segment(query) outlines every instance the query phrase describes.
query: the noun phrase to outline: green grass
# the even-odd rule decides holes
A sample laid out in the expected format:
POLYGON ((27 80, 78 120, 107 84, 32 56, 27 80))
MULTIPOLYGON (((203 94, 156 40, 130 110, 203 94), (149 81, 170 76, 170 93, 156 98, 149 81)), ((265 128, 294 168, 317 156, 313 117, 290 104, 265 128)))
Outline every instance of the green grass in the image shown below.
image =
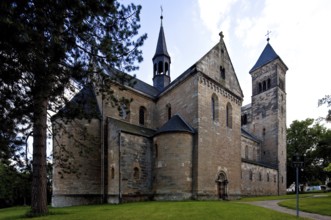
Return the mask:
MULTIPOLYGON (((323 194, 316 194, 315 196, 311 197, 300 198, 299 201, 299 210, 312 213, 317 213, 319 214, 331 216, 331 193, 327 193, 323 194)), ((291 200, 286 200, 279 203, 279 205, 289 208, 294 209, 296 209, 296 199, 289 199, 291 200)))
MULTIPOLYGON (((239 201, 244 202, 263 201, 270 200, 281 200, 294 199, 296 198, 296 194, 287 194, 289 195, 275 196, 268 196, 250 197, 243 198, 239 201)), ((311 197, 316 194, 310 193, 306 193, 302 194, 299 194, 299 198, 301 199, 302 198, 311 197)))
MULTIPOLYGON (((271 210, 247 204, 235 202, 205 201, 187 201, 183 202, 150 202, 130 203, 118 205, 102 205, 80 206, 61 208, 50 208, 51 215, 35 218, 33 219, 44 220, 52 220, 50 219, 63 220, 89 219, 96 220, 103 219, 122 220, 133 219, 137 220, 162 219, 172 219, 189 220, 206 219, 210 220, 217 219, 252 219, 256 220, 261 219, 297 219, 296 217, 271 210)), ((0 209, 0 219, 22 219, 29 208, 25 207, 14 207, 16 208, 0 209)))

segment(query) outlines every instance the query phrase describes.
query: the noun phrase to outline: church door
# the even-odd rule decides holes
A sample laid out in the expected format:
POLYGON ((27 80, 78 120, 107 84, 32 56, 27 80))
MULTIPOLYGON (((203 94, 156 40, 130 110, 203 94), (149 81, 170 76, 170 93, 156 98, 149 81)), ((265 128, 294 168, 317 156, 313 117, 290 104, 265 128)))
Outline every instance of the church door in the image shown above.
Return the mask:
POLYGON ((224 174, 223 172, 219 174, 217 180, 216 180, 218 187, 218 195, 219 199, 225 200, 226 198, 227 200, 227 187, 228 181, 226 177, 225 172, 224 174))

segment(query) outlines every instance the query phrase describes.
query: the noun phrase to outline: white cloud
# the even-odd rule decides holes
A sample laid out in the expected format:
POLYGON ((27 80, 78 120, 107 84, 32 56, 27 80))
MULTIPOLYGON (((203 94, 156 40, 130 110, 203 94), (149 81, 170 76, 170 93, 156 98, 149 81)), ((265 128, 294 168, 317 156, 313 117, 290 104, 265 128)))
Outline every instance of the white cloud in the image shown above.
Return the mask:
POLYGON ((221 0, 223 1, 215 0, 198 0, 199 7, 200 11, 200 17, 207 29, 210 31, 213 42, 215 38, 219 38, 218 35, 221 30, 225 33, 227 33, 228 32, 230 28, 231 20, 228 15, 231 10, 231 7, 235 4, 237 0, 221 0))
POLYGON ((302 120, 308 117, 316 118, 321 115, 321 109, 317 108, 317 100, 327 94, 331 94, 330 84, 331 80, 331 74, 329 68, 331 45, 330 41, 331 37, 331 31, 330 27, 331 19, 331 1, 325 0, 277 0, 251 1, 239 0, 233 1, 199 0, 200 12, 200 16, 204 24, 209 31, 214 42, 220 30, 224 32, 232 60, 244 92, 246 101, 250 96, 250 86, 248 86, 247 75, 250 67, 254 65, 266 43, 266 39, 265 35, 268 30, 271 30, 270 43, 289 68, 287 76, 288 112, 288 124, 295 120, 302 120))

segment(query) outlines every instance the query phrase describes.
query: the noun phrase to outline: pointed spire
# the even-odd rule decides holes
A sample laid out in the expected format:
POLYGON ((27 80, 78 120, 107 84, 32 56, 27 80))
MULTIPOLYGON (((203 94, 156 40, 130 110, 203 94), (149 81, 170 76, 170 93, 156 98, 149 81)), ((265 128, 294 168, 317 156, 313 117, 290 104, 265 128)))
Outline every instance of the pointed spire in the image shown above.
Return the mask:
MULTIPOLYGON (((164 33, 162 21, 163 21, 163 17, 162 12, 160 18, 161 20, 161 26, 160 28, 158 40, 155 54, 153 58, 153 59, 157 56, 162 56, 164 55, 170 58, 169 54, 168 53, 166 44, 165 35, 164 33)), ((162 7, 161 6, 162 11, 163 11, 162 7)))
POLYGON ((276 53, 268 41, 267 45, 266 46, 260 56, 256 63, 253 67, 249 72, 251 73, 252 72, 260 67, 261 67, 270 62, 278 58, 280 58, 276 53))
POLYGON ((160 91, 170 84, 170 69, 171 59, 167 50, 167 49, 163 27, 162 20, 163 22, 163 10, 161 5, 161 13, 160 20, 161 18, 161 23, 158 40, 155 54, 152 60, 153 60, 153 85, 160 91))

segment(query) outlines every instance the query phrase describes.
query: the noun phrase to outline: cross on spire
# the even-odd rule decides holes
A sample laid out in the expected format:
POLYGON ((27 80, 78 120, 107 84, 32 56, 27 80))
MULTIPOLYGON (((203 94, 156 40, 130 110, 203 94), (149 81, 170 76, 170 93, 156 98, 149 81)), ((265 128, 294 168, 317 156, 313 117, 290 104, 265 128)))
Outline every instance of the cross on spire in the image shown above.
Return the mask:
POLYGON ((266 35, 265 35, 267 38, 267 42, 269 42, 270 38, 271 31, 268 30, 266 35))
POLYGON ((221 31, 219 34, 221 40, 223 40, 224 36, 223 32, 221 31))

